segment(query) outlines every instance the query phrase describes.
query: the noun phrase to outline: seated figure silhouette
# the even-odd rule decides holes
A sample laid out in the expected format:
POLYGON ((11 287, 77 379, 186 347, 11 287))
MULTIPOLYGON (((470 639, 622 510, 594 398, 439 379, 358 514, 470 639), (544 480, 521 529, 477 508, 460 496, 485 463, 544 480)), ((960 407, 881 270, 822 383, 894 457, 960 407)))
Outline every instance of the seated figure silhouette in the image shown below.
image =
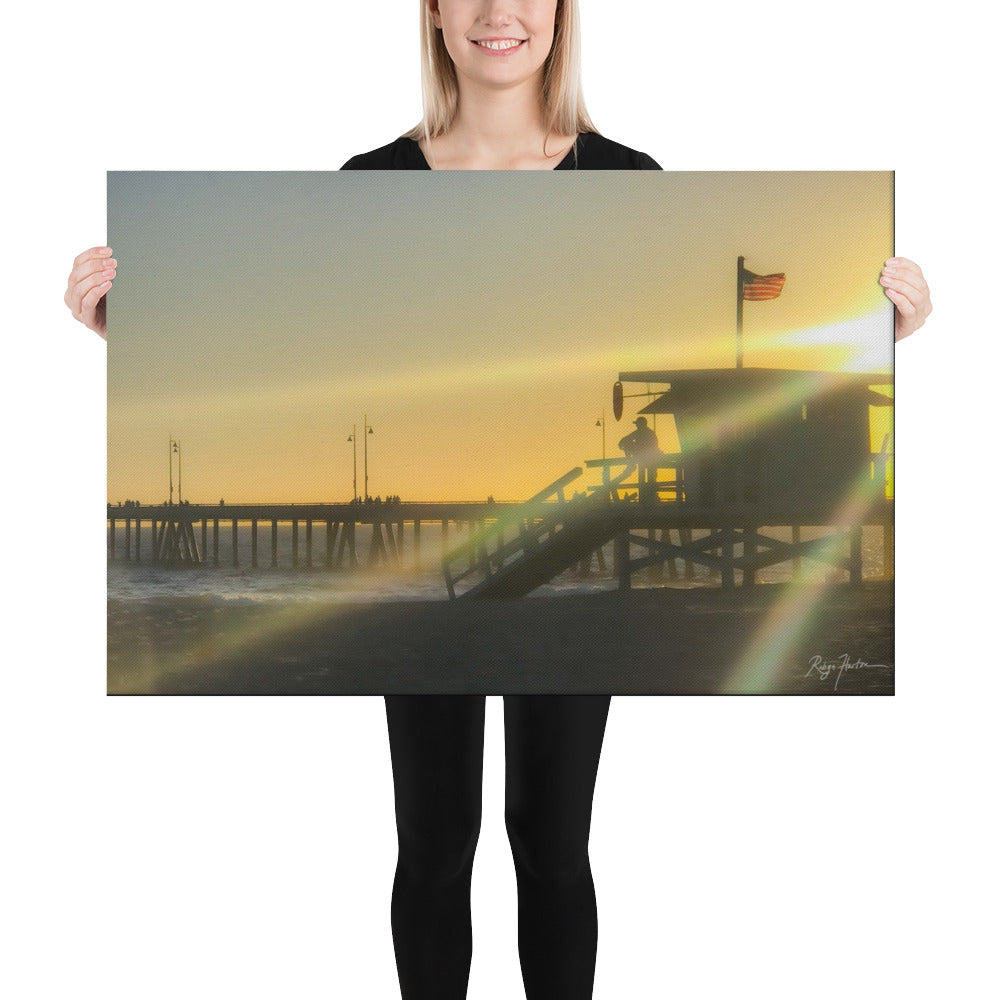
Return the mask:
POLYGON ((655 499, 656 465, 662 455, 655 432, 649 427, 646 417, 640 415, 634 422, 636 429, 620 440, 619 445, 626 457, 637 466, 640 499, 655 499))

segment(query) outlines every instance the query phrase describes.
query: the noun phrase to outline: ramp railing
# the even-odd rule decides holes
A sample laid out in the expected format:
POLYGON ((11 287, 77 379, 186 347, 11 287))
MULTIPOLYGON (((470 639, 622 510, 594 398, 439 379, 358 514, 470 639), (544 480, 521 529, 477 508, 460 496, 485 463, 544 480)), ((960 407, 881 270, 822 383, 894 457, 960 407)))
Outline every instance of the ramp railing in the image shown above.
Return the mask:
POLYGON ((578 467, 571 470, 524 503, 488 522, 465 542, 444 557, 442 562, 446 585, 451 598, 456 597, 456 585, 477 573, 488 578, 515 559, 525 557, 542 543, 546 536, 558 530, 564 520, 568 505, 580 502, 581 496, 567 500, 565 488, 583 474, 583 469, 578 467))

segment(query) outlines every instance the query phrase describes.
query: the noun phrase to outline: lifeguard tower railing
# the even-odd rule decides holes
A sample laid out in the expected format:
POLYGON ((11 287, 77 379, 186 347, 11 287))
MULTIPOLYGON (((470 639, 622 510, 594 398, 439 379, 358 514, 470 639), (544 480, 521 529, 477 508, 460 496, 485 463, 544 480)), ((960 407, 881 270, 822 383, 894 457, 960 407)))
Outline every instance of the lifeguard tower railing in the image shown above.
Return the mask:
POLYGON ((696 563, 717 572, 722 587, 734 586, 738 572, 744 585, 755 584, 757 571, 773 564, 810 558, 846 571, 853 582, 861 580, 861 530, 864 525, 880 525, 883 530, 883 564, 887 572, 892 563, 893 504, 888 486, 891 459, 886 442, 859 471, 848 496, 831 497, 822 502, 793 495, 777 499, 761 492, 752 467, 716 452, 664 454, 656 463, 641 465, 624 458, 589 460, 565 474, 523 504, 483 523, 478 531, 442 559, 449 597, 520 597, 601 551, 608 542, 614 542, 614 573, 620 589, 629 589, 633 574, 644 568, 667 565, 673 577, 678 559, 685 563, 687 577, 696 563), (791 540, 774 537, 763 528, 790 527, 791 540), (828 529, 818 537, 802 538, 802 527, 828 529), (581 481, 586 467, 597 482, 581 481))

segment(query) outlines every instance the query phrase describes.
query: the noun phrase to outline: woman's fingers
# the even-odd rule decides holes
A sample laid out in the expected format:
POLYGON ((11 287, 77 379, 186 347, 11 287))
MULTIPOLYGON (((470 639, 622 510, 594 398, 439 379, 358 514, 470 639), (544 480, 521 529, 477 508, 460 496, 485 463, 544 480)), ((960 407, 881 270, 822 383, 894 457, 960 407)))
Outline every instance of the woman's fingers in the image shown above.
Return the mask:
POLYGON ((905 258, 894 258, 887 261, 882 274, 889 278, 894 278, 905 282, 915 289, 918 293, 929 301, 929 289, 920 267, 913 262, 905 258))
POLYGON ((895 305, 895 337, 897 341, 911 334, 921 327, 932 310, 929 288, 919 266, 909 259, 897 257, 887 261, 880 280, 887 296, 895 305))
POLYGON ((68 293, 82 281, 98 273, 105 272, 105 278, 112 277, 118 262, 112 257, 110 248, 92 248, 76 258, 68 279, 68 293))
POLYGON ((103 289, 102 294, 106 293, 114 276, 114 271, 110 274, 101 271, 81 279, 67 289, 65 300, 75 318, 82 320, 82 314, 84 310, 84 303, 95 288, 103 289))
POLYGON ((80 265, 89 260, 95 259, 103 257, 106 258, 111 256, 111 248, 107 247, 91 247, 84 251, 75 258, 73 266, 74 270, 80 265))
POLYGON ((111 280, 105 280, 88 291, 81 300, 81 313, 80 318, 82 322, 101 336, 106 338, 106 295, 111 287, 111 280))
POLYGON ((105 297, 116 274, 117 262, 111 256, 112 250, 107 247, 92 247, 77 256, 69 276, 64 301, 75 318, 102 336, 106 336, 106 306, 105 297))
POLYGON ((116 277, 116 266, 112 266, 104 268, 96 269, 73 280, 71 275, 71 283, 67 286, 66 300, 67 304, 76 317, 79 318, 80 304, 85 295, 96 285, 109 283, 116 277))
POLYGON ((912 282, 900 277, 895 277, 884 275, 881 279, 881 284, 888 290, 892 290, 905 296, 910 301, 916 304, 920 301, 921 296, 926 296, 925 292, 912 282))
POLYGON ((69 280, 71 284, 84 278, 106 271, 115 271, 118 262, 112 257, 103 257, 86 261, 74 267, 70 275, 69 280))
POLYGON ((114 270, 117 262, 111 256, 112 250, 107 247, 93 247, 76 257, 68 279, 68 288, 72 288, 83 279, 105 270, 114 270))
POLYGON ((913 332, 917 327, 917 312, 912 302, 901 292, 887 288, 885 293, 895 306, 895 340, 899 340, 913 332))
POLYGON ((64 299, 74 317, 79 321, 102 336, 106 335, 104 299, 112 284, 111 278, 105 276, 105 272, 99 272, 83 279, 68 289, 64 299))

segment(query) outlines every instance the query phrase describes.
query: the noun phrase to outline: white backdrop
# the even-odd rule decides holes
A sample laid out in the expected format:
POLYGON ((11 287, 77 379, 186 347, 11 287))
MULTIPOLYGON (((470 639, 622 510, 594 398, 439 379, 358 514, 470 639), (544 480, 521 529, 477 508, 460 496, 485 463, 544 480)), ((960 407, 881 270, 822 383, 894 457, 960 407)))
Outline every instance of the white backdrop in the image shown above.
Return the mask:
MULTIPOLYGON (((105 238, 106 169, 329 169, 398 135, 419 117, 416 0, 386 4, 291 3, 52 4, 7 15, 3 270, 7 297, 3 450, 7 648, 2 714, 7 996, 51 998, 396 997, 388 912, 395 846, 383 708, 380 699, 110 699, 104 696, 104 343, 70 319, 61 299, 73 255, 105 238), (41 553, 30 544, 41 521, 65 525, 65 541, 41 553)), ((996 213, 993 99, 985 62, 996 15, 977 4, 869 9, 859 0, 818 7, 778 0, 761 8, 728 0, 709 5, 583 0, 585 87, 594 120, 606 135, 652 154, 666 169, 896 169, 898 251, 921 262, 934 289, 935 316, 897 355, 897 697, 893 699, 614 699, 595 804, 592 856, 602 922, 595 997, 791 997, 982 996, 987 932, 977 908, 995 892, 995 822, 987 808, 995 655, 978 632, 988 620, 986 558, 974 565, 960 545, 927 551, 982 524, 976 512, 952 522, 943 503, 984 497, 977 421, 992 413, 996 213)), ((469 998, 518 997, 513 869, 503 830, 501 704, 492 699, 488 715, 484 823, 474 880, 475 952, 469 998)))

